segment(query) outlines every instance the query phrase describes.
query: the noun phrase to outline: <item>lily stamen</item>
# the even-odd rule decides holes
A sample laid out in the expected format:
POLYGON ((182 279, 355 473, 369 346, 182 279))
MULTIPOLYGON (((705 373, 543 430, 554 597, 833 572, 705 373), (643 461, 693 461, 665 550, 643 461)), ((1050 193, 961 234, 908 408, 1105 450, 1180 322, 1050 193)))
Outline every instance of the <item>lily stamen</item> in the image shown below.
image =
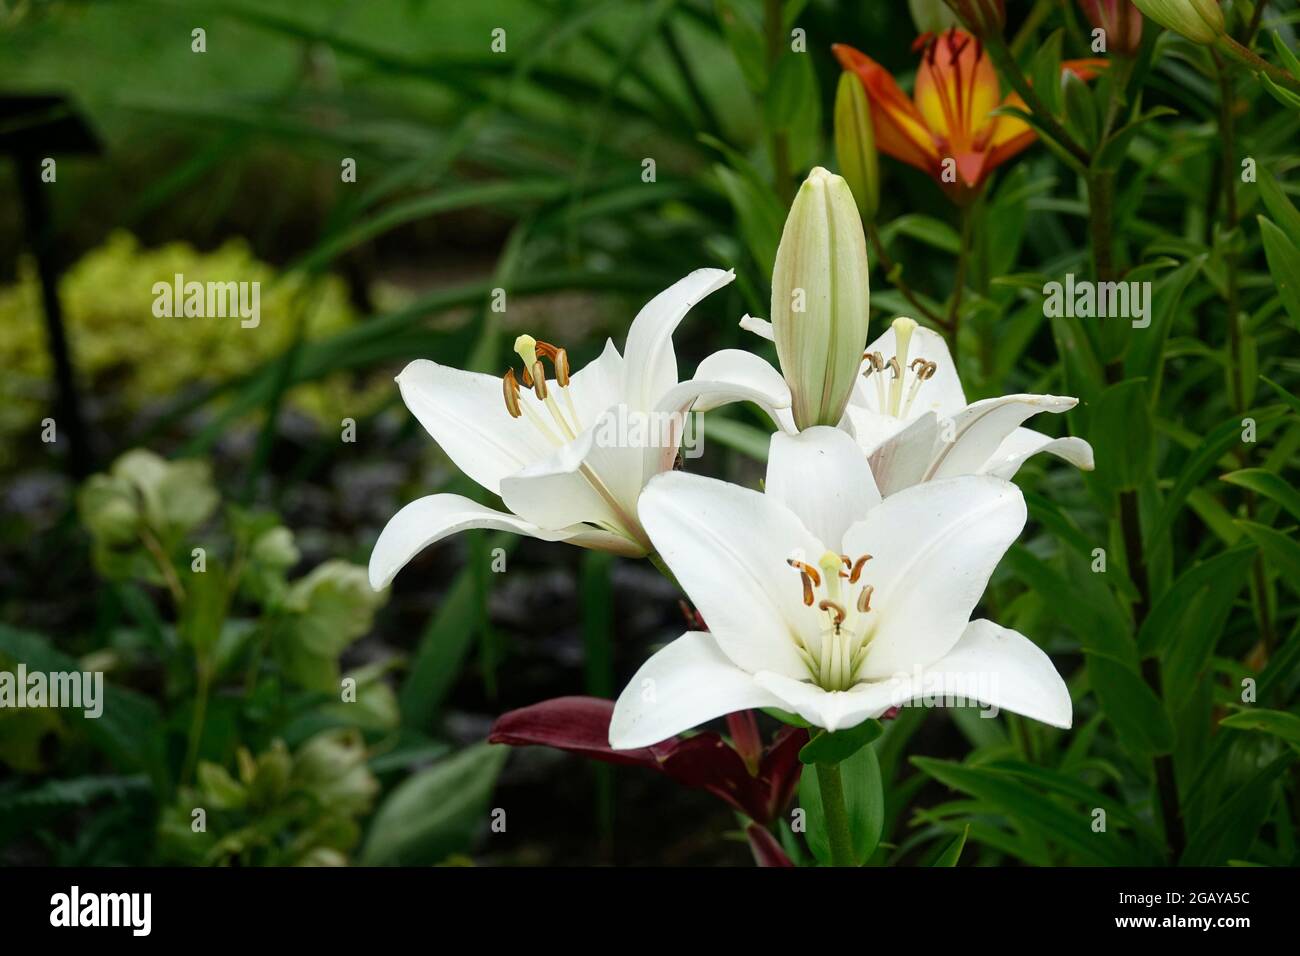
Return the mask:
POLYGON ((519 399, 520 387, 513 370, 509 368, 503 377, 503 391, 505 403, 508 411, 512 418, 520 418, 522 414, 519 399))

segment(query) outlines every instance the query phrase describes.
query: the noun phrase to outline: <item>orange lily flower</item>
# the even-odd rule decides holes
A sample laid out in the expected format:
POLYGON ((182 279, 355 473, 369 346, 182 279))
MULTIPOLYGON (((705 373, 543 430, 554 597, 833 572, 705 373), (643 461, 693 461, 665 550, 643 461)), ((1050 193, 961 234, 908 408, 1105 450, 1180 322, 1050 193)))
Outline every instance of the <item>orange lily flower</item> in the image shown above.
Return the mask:
MULTIPOLYGON (((919 37, 913 49, 923 51, 912 100, 908 99, 888 71, 862 52, 841 43, 832 48, 843 68, 858 75, 868 95, 876 145, 880 151, 929 173, 958 204, 973 200, 993 169, 1027 148, 1037 138, 1034 129, 1017 117, 989 115, 999 106, 1027 107, 1015 92, 1002 99, 997 75, 979 40, 955 26, 937 36, 929 33, 919 37)), ((1089 81, 1107 63, 1103 58, 1066 61, 1062 67, 1089 81)))

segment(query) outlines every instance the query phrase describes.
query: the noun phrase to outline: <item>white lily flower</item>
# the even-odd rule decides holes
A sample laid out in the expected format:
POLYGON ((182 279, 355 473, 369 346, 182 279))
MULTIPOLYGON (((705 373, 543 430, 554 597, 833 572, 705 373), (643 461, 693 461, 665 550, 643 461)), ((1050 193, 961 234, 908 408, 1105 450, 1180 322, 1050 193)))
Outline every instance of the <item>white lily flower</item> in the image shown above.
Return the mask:
POLYGON ((911 701, 952 692, 1062 728, 1071 725, 1071 700, 1064 682, 1043 650, 1015 631, 970 616, 1001 556, 1024 527, 1027 508, 1017 487, 992 476, 964 476, 916 485, 882 501, 866 461, 852 438, 836 428, 815 427, 793 437, 778 432, 772 439, 765 493, 678 471, 652 480, 641 497, 640 520, 657 549, 711 630, 687 632, 649 658, 618 698, 610 727, 610 745, 620 750, 647 746, 731 711, 769 707, 785 710, 829 731, 847 728, 911 701))
MULTIPOLYGON (((1077 397, 1018 393, 968 404, 944 337, 907 318, 899 318, 867 348, 860 379, 840 424, 852 432, 868 457, 880 491, 886 496, 918 483, 965 474, 986 474, 1010 480, 1029 457, 1040 452, 1049 452, 1087 471, 1095 467, 1090 443, 1077 437, 1051 438, 1020 424, 1040 412, 1062 413, 1077 405, 1077 397)), ((771 324, 747 315, 741 321, 741 327, 770 340, 771 324)), ((792 419, 783 413, 780 417, 784 430, 793 432, 792 419)))
POLYGON ((754 401, 772 413, 790 406, 790 393, 779 373, 759 358, 741 350, 723 350, 702 360, 693 379, 680 383, 671 335, 686 314, 699 300, 733 280, 731 271, 704 269, 691 273, 647 303, 631 324, 623 356, 610 341, 598 359, 571 375, 565 350, 524 335, 515 342, 524 369, 518 378, 513 369, 500 378, 417 359, 396 377, 405 404, 449 457, 468 476, 503 500, 509 512, 495 510, 456 494, 437 494, 417 499, 401 509, 383 529, 371 555, 369 573, 372 587, 382 589, 422 549, 451 534, 473 528, 501 530, 633 556, 645 556, 652 548, 637 518, 637 500, 648 478, 673 467, 687 414, 734 401, 754 401))

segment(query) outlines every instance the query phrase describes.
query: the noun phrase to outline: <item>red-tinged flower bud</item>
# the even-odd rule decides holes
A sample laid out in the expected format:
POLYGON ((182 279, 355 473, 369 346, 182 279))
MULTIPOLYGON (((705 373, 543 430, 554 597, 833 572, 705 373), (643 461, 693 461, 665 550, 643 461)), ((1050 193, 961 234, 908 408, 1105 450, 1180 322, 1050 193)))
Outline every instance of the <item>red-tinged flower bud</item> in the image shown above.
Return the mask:
POLYGON ((958 16, 969 31, 974 35, 982 39, 990 33, 1001 33, 1004 28, 1006 19, 1005 8, 1005 0, 944 0, 958 16))
POLYGON ((1104 47, 1099 48, 1094 41, 1093 52, 1132 56, 1136 54, 1141 44, 1143 18, 1137 7, 1129 0, 1079 0, 1079 4, 1087 18, 1094 28, 1103 31, 1104 47))

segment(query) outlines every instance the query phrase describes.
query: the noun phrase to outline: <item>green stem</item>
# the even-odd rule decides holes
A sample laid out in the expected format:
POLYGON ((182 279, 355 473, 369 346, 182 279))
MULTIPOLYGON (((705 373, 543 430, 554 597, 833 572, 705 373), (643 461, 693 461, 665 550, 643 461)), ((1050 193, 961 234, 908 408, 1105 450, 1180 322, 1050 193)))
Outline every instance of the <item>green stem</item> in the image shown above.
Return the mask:
POLYGON ((1220 57, 1215 56, 1220 92, 1219 128, 1222 145, 1222 185, 1224 206, 1223 210, 1225 230, 1229 235, 1223 254, 1227 276, 1227 325, 1230 360, 1228 364, 1228 381, 1234 409, 1238 411, 1244 410, 1244 391, 1241 373, 1241 342, 1239 288, 1237 258, 1232 245, 1239 218, 1235 185, 1237 178, 1235 134, 1235 121, 1233 113, 1234 86, 1231 74, 1220 57))
POLYGON ((831 857, 832 865, 838 867, 851 867, 855 865, 848 814, 844 794, 841 772, 838 764, 815 764, 831 857))
POLYGON ((196 697, 189 731, 185 758, 180 778, 181 783, 187 783, 192 779, 196 766, 205 722, 210 683, 210 668, 202 655, 197 662, 197 680, 196 697))
POLYGON ((1231 37, 1226 35, 1220 38, 1216 48, 1232 59, 1248 67, 1252 70, 1266 74, 1275 82, 1296 92, 1300 92, 1300 79, 1268 62, 1248 48, 1231 37))
POLYGON ((961 317, 961 305, 968 272, 973 227, 973 204, 960 207, 961 227, 960 240, 953 293, 951 299, 947 324, 945 330, 948 335, 950 348, 955 364, 958 360, 961 317))
POLYGON ((923 316, 936 326, 946 329, 948 324, 946 319, 936 313, 923 302, 903 277, 901 268, 895 273, 895 264, 885 248, 883 241, 874 223, 867 223, 865 228, 868 239, 875 250, 877 261, 886 278, 917 310, 923 316))

